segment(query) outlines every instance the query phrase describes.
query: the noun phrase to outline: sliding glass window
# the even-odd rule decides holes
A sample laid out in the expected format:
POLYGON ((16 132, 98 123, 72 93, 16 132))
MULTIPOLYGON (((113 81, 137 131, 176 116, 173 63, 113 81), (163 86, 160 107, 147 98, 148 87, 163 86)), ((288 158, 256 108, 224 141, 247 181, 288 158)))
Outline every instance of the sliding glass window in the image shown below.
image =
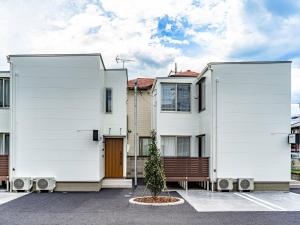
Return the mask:
POLYGON ((0 78, 0 107, 9 107, 10 105, 10 89, 9 78, 0 78))

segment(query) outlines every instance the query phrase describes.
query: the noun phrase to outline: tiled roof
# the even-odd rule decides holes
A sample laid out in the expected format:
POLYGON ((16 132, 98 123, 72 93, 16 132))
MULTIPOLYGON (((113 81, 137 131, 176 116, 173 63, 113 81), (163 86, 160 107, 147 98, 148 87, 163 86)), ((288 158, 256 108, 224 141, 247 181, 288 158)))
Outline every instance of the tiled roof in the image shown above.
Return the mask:
POLYGON ((144 90, 149 89, 151 88, 153 84, 155 79, 151 78, 137 78, 137 79, 129 80, 128 83, 128 88, 130 89, 134 89, 134 87, 136 80, 138 80, 138 89, 142 89, 144 90))
POLYGON ((197 72, 195 72, 190 70, 186 70, 186 71, 179 72, 175 74, 169 76, 174 77, 196 77, 200 74, 197 72))

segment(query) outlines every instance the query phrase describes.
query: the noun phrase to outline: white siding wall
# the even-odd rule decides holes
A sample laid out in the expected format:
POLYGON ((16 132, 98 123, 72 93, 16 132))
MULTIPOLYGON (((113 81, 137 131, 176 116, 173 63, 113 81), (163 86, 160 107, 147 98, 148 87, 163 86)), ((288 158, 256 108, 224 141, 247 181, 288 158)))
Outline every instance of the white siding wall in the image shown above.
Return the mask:
POLYGON ((101 129, 103 111, 101 106, 103 79, 103 68, 99 56, 73 56, 71 57, 12 57, 13 75, 13 121, 14 126, 12 135, 13 153, 11 159, 11 169, 14 168, 13 176, 29 176, 33 177, 44 176, 53 176, 59 181, 100 181, 100 151, 102 147, 102 142, 93 142, 91 129, 101 129))
MULTIPOLYGON (((204 110, 200 112, 197 111, 198 124, 198 134, 200 135, 205 134, 205 148, 203 153, 205 157, 210 157, 210 175, 212 174, 213 168, 213 163, 214 163, 211 157, 211 151, 213 143, 212 124, 213 126, 212 115, 212 105, 213 107, 212 90, 211 71, 209 70, 200 77, 200 79, 205 76, 205 110, 204 110)), ((196 85, 196 91, 198 95, 198 97, 200 97, 198 91, 199 93, 198 85, 196 85)), ((198 101, 197 103, 197 108, 198 106, 198 101)))
MULTIPOLYGON (((103 101, 104 123, 104 136, 120 136, 127 137, 127 74, 126 70, 105 70, 105 86, 103 92, 103 100, 105 100, 105 88, 112 88, 112 113, 105 113, 105 101, 103 101)), ((123 138, 123 177, 126 177, 127 163, 127 138, 123 138)))
MULTIPOLYGON (((125 70, 106 70, 105 73, 105 87, 112 89, 112 113, 105 113, 104 120, 104 135, 119 136, 121 135, 126 136, 127 134, 127 102, 126 104, 127 98, 127 76, 125 70)), ((105 89, 102 96, 105 98, 105 89)), ((105 105, 103 105, 103 109, 105 110, 105 105)))
POLYGON ((155 87, 153 94, 157 93, 153 104, 156 105, 154 114, 154 118, 156 118, 156 122, 154 122, 153 127, 156 127, 157 133, 157 141, 160 149, 161 143, 161 136, 191 136, 191 156, 198 156, 198 141, 196 137, 199 133, 199 129, 198 116, 198 102, 195 82, 196 82, 196 78, 158 78, 155 87), (161 83, 191 83, 191 112, 169 112, 161 111, 161 83))
POLYGON ((229 177, 233 178, 246 177, 252 177, 257 181, 286 181, 290 180, 290 147, 287 141, 287 136, 290 131, 290 78, 291 72, 289 63, 271 64, 226 64, 212 65, 213 73, 213 85, 215 85, 216 79, 219 79, 218 92, 217 97, 214 89, 214 99, 217 99, 217 119, 215 114, 213 120, 217 121, 217 147, 215 150, 217 153, 217 177, 229 177))

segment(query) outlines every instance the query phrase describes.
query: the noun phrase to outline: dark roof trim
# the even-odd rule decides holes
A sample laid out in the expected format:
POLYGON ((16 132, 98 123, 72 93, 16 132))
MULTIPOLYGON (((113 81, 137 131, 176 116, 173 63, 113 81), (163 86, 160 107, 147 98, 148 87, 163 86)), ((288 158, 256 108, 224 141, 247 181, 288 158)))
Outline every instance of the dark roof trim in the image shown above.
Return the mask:
POLYGON ((287 63, 292 63, 292 61, 242 61, 238 62, 209 62, 199 74, 197 78, 199 80, 208 69, 211 69, 211 66, 215 65, 228 64, 270 64, 287 63))
POLYGON ((0 73, 10 73, 10 71, 0 71, 0 73))
POLYGON ((168 77, 156 77, 156 79, 194 79, 198 77, 185 76, 181 76, 177 77, 175 76, 172 76, 168 77))
POLYGON ((285 63, 292 63, 292 61, 238 61, 236 62, 210 62, 206 65, 211 65, 226 64, 270 64, 285 63))
POLYGON ((75 56, 99 56, 104 68, 104 70, 106 70, 105 63, 104 65, 103 59, 101 53, 83 53, 81 54, 19 54, 9 55, 8 54, 7 59, 9 63, 11 57, 58 57, 75 56))

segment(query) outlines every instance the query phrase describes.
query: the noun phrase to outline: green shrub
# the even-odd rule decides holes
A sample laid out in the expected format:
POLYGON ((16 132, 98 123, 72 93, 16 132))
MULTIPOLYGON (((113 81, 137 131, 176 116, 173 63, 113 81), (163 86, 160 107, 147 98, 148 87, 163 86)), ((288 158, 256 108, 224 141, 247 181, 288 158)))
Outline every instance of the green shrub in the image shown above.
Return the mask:
POLYGON ((153 130, 152 132, 151 143, 149 146, 149 157, 145 165, 145 178, 146 188, 150 191, 153 198, 155 198, 163 191, 166 186, 166 180, 163 167, 161 162, 159 150, 158 151, 156 140, 156 134, 153 130))

